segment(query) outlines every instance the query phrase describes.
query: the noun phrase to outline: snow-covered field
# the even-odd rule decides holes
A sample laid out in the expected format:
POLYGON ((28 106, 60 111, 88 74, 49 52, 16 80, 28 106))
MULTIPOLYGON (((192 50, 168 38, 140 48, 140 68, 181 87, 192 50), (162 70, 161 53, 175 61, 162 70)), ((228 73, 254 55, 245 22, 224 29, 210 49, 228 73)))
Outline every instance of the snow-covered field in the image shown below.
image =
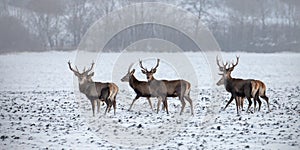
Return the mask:
MULTIPOLYGON (((284 53, 266 54, 244 53, 222 53, 223 59, 230 61, 235 60, 236 55, 240 55, 240 63, 233 72, 232 77, 260 79, 267 85, 267 95, 270 99, 270 107, 273 112, 268 112, 264 100, 261 112, 251 113, 242 112, 240 116, 236 116, 235 104, 231 104, 225 111, 221 111, 229 98, 230 94, 225 91, 224 87, 216 87, 214 76, 209 66, 217 68, 215 62, 206 61, 202 53, 193 53, 175 54, 165 53, 153 54, 127 53, 129 54, 109 53, 101 54, 96 61, 94 81, 114 81, 120 88, 117 98, 117 113, 114 117, 112 112, 104 116, 105 105, 101 107, 101 112, 93 118, 90 104, 86 97, 78 92, 77 80, 67 66, 67 61, 75 62, 76 52, 46 52, 44 53, 24 53, 0 55, 0 139, 0 149, 7 149, 100 149, 129 149, 136 148, 147 149, 200 149, 204 148, 215 149, 300 149, 300 53, 284 53), (134 91, 129 87, 128 83, 120 82, 120 78, 126 74, 129 64, 138 60, 132 58, 144 58, 145 54, 151 58, 158 56, 163 58, 155 77, 159 79, 174 79, 180 77, 192 82, 191 97, 194 103, 195 116, 190 116, 190 107, 188 102, 183 116, 179 115, 181 105, 178 99, 168 98, 170 115, 163 111, 157 113, 151 110, 145 98, 138 100, 131 111, 127 111, 135 95, 134 91), (188 67, 180 60, 167 62, 168 58, 178 58, 178 55, 184 55, 192 65, 188 67), (191 68, 195 72, 190 72, 191 68)), ((136 63, 136 77, 141 80, 146 80, 144 76, 136 63)), ((155 64, 155 60, 146 58, 145 64, 149 69, 155 64)), ((152 98, 152 104, 156 106, 157 99, 152 98)), ((82 66, 78 66, 81 71, 82 66)))

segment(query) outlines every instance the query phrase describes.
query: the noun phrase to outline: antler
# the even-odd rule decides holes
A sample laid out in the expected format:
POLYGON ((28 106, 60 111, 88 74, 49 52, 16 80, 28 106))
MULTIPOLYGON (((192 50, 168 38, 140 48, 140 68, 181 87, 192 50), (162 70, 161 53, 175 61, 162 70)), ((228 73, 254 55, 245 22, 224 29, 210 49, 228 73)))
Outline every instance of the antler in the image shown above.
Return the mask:
POLYGON ((77 70, 78 71, 74 70, 71 66, 71 64, 70 60, 68 61, 69 69, 75 73, 76 73, 80 74, 79 73, 77 66, 75 66, 77 70))
POLYGON ((224 68, 219 64, 219 59, 217 54, 216 59, 216 61, 218 66, 220 70, 224 68))
POLYGON ((139 60, 139 64, 142 69, 146 71, 147 71, 147 69, 143 67, 142 62, 142 60, 139 60))
POLYGON ((220 71, 225 71, 223 70, 227 68, 226 67, 228 64, 228 62, 224 63, 226 64, 222 63, 223 66, 220 65, 218 56, 218 54, 216 58, 217 64, 218 66, 220 71))
POLYGON ((224 69, 226 69, 228 64, 228 62, 224 63, 226 64, 223 63, 224 69))
POLYGON ((157 59, 157 63, 155 67, 150 70, 158 69, 157 68, 159 65, 160 59, 157 59))
POLYGON ((233 68, 238 65, 239 61, 239 57, 237 55, 236 58, 237 60, 235 64, 232 63, 232 67, 230 68, 233 68))
POLYGON ((85 66, 84 69, 84 73, 86 74, 92 70, 94 66, 94 65, 95 64, 93 60, 91 66, 86 72, 85 70, 85 66))
POLYGON ((78 70, 77 66, 75 66, 76 69, 79 74, 79 68, 78 70))

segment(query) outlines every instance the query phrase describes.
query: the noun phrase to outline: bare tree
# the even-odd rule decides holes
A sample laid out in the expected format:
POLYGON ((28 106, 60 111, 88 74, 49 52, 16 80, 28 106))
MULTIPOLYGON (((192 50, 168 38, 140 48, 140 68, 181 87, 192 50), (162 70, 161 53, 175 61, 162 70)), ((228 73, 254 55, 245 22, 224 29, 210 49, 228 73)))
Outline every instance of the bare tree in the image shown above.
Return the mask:
POLYGON ((89 14, 89 11, 87 7, 87 0, 71 0, 67 8, 68 17, 67 18, 67 29, 71 35, 72 39, 71 38, 72 44, 72 46, 77 46, 81 39, 81 38, 86 31, 89 26, 89 22, 88 24, 86 20, 89 14))
POLYGON ((30 1, 27 8, 33 11, 32 15, 32 19, 31 21, 35 28, 35 33, 42 39, 44 43, 43 42, 44 47, 48 48, 53 49, 58 45, 59 41, 58 37, 60 33, 61 27, 60 22, 62 21, 62 17, 64 5, 63 5, 62 1, 58 0, 50 0, 52 1, 44 0, 40 0, 36 1, 30 1))
MULTIPOLYGON (((270 52, 286 50, 293 50, 297 51, 300 44, 300 1, 298 0, 236 0, 176 0, 164 0, 158 2, 164 2, 174 4, 193 13, 210 28, 223 50, 234 51, 234 50, 253 51, 259 52, 263 50, 265 52, 270 52)), ((142 1, 134 0, 24 0, 20 1, 16 0, 0 0, 0 16, 12 17, 20 21, 17 23, 27 29, 29 34, 36 36, 40 39, 43 49, 52 49, 75 48, 79 43, 82 37, 94 22, 113 11, 132 3, 155 2, 159 0, 146 0, 142 1)), ((126 35, 131 35, 132 38, 128 39, 127 36, 117 36, 114 40, 122 44, 111 43, 109 50, 119 50, 138 37, 137 33, 141 32, 145 35, 153 35, 179 43, 184 47, 189 47, 189 50, 194 50, 181 40, 179 34, 173 32, 172 34, 166 33, 162 28, 158 28, 154 25, 139 29, 135 28, 126 30, 126 35)), ((150 43, 148 49, 152 49, 150 43)))
POLYGON ((185 0, 181 1, 180 5, 184 6, 182 7, 189 11, 195 14, 200 20, 203 19, 204 16, 208 16, 210 15, 208 11, 208 9, 214 6, 214 5, 213 1, 209 0, 185 0))

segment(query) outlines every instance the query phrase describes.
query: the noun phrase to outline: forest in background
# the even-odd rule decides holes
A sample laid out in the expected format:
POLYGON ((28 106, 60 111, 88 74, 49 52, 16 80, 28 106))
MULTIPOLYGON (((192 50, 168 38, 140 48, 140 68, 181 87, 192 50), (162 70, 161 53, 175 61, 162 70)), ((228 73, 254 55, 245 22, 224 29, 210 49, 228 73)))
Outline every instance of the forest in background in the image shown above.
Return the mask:
MULTIPOLYGON (((113 11, 134 3, 149 2, 161 2, 171 4, 188 11, 194 14, 208 27, 215 37, 223 51, 269 52, 291 51, 300 52, 300 0, 200 0, 122 0, 21 0, 0 0, 0 53, 18 52, 25 51, 69 50, 75 50, 85 33, 94 22, 113 11)), ((118 48, 111 44, 110 51, 118 51, 118 48)), ((123 37, 122 42, 127 42, 123 37)))

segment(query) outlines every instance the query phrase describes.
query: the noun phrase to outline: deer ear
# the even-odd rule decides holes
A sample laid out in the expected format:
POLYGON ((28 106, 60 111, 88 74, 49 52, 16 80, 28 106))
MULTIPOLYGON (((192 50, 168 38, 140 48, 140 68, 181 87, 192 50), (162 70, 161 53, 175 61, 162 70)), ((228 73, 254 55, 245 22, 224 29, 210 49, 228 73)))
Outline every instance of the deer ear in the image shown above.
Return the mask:
POLYGON ((146 74, 146 71, 145 70, 141 70, 143 74, 146 74))
POLYGON ((90 73, 88 76, 89 78, 93 76, 94 76, 94 72, 90 73))
POLYGON ((152 73, 156 73, 156 69, 152 69, 151 71, 152 73))
POLYGON ((135 69, 133 69, 130 73, 130 74, 134 74, 135 73, 135 69))

